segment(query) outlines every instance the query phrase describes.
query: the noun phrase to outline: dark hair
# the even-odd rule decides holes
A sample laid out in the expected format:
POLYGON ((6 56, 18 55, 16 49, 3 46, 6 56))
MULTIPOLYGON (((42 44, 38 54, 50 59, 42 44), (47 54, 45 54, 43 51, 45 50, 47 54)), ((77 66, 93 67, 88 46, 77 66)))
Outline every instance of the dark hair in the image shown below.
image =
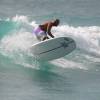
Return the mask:
POLYGON ((60 22, 60 20, 59 19, 55 19, 54 22, 55 26, 58 26, 60 22))

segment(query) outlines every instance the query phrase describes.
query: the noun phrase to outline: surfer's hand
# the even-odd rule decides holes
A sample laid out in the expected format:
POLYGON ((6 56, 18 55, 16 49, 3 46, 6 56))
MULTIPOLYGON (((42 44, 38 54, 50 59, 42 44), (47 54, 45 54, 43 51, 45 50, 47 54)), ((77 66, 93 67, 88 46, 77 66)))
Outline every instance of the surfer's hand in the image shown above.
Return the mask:
POLYGON ((54 38, 54 37, 51 32, 47 34, 53 38, 54 38))
POLYGON ((47 39, 49 39, 49 37, 45 36, 47 37, 44 37, 42 41, 43 41, 47 39))
POLYGON ((49 37, 45 37, 48 39, 49 39, 49 37))
POLYGON ((52 37, 53 38, 54 38, 53 34, 52 37))

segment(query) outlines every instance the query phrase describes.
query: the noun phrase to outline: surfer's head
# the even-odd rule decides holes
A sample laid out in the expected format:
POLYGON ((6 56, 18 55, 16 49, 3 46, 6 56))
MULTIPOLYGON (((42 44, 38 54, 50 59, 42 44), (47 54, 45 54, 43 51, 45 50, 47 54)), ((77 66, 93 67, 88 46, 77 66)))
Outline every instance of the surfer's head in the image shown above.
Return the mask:
POLYGON ((60 22, 60 20, 59 19, 55 19, 53 22, 54 27, 55 26, 58 26, 60 22))

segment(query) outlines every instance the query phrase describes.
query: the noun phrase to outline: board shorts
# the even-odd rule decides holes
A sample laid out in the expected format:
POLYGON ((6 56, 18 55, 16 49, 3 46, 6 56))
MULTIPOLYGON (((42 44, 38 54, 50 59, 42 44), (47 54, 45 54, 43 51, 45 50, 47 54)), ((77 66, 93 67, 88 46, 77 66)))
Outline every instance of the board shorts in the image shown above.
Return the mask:
POLYGON ((41 41, 42 39, 43 41, 43 38, 47 36, 45 32, 38 26, 39 27, 34 28, 34 31, 33 32, 37 38, 37 39, 41 41))

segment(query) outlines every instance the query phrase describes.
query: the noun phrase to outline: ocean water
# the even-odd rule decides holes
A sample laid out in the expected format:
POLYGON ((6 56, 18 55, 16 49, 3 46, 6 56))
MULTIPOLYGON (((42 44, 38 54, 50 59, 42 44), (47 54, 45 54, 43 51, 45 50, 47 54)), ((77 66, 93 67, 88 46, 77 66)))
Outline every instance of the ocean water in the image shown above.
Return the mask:
POLYGON ((0 100, 100 100, 100 9, 100 0, 0 0, 0 100), (46 21, 55 19, 56 18, 60 18, 60 26, 52 28, 52 32, 56 38, 57 37, 64 36, 73 38, 75 40, 77 48, 73 52, 66 56, 56 60, 45 62, 39 62, 30 54, 29 50, 30 46, 37 42, 36 39, 32 33, 35 26, 46 21))

